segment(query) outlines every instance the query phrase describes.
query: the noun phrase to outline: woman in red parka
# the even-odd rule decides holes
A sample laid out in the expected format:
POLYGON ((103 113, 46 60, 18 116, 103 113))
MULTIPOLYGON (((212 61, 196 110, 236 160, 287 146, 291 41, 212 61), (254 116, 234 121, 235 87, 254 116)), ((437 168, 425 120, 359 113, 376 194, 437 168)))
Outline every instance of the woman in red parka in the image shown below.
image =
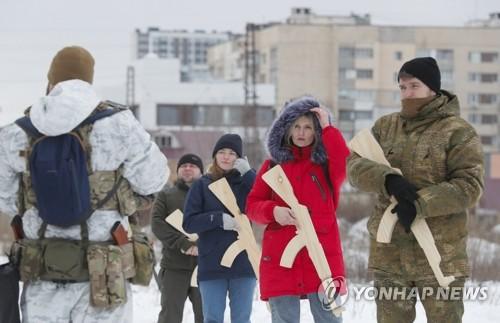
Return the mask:
MULTIPOLYGON (((280 267, 280 260, 286 246, 296 234, 294 214, 285 202, 279 198, 263 180, 262 175, 276 164, 281 165, 291 184, 295 195, 300 203, 308 208, 315 230, 328 261, 332 274, 332 278, 340 277, 343 282, 344 268, 342 251, 335 211, 338 205, 340 188, 346 176, 346 161, 349 151, 340 131, 331 125, 329 113, 312 97, 303 97, 286 104, 272 125, 267 138, 267 148, 270 158, 264 162, 258 174, 254 185, 247 199, 247 216, 254 221, 266 225, 262 245, 262 256, 260 264, 260 283, 261 299, 269 300, 273 322, 300 322, 300 298, 308 297, 315 322, 341 322, 341 318, 333 316, 332 312, 323 308, 318 292, 321 282, 306 249, 300 250, 296 257, 292 268, 280 267)), ((346 289, 344 284, 340 289, 346 289)))

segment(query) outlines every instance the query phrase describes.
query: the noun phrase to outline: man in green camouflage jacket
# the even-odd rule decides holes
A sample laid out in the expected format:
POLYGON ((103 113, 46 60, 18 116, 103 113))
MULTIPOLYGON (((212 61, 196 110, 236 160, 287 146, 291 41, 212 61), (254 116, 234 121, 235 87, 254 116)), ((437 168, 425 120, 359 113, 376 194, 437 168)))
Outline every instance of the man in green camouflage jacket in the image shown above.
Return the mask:
POLYGON ((193 182, 201 177, 203 170, 203 164, 201 158, 194 154, 184 154, 177 163, 177 179, 173 187, 162 190, 158 195, 155 201, 152 212, 152 230, 155 235, 163 244, 160 277, 162 282, 161 293, 161 304, 162 308, 159 314, 158 323, 181 323, 183 318, 183 312, 185 301, 188 296, 193 305, 195 323, 203 323, 201 297, 198 288, 190 285, 193 272, 197 264, 198 249, 196 242, 190 240, 182 233, 169 224, 164 220, 177 209, 182 211, 188 190, 193 182))
POLYGON ((467 231, 467 209, 475 205, 481 195, 483 187, 483 156, 480 141, 472 126, 459 116, 459 104, 456 96, 440 88, 440 71, 435 60, 430 57, 412 59, 403 65, 398 76, 402 105, 401 111, 381 117, 372 128, 372 132, 392 167, 401 169, 403 176, 387 166, 363 158, 352 152, 348 161, 348 175, 351 184, 361 190, 375 193, 379 196, 375 209, 368 222, 368 229, 371 241, 370 248, 369 267, 374 273, 374 283, 380 295, 381 288, 396 288, 405 293, 395 298, 377 297, 377 322, 414 322, 416 298, 410 292, 417 291, 426 313, 428 322, 460 322, 464 311, 462 297, 455 299, 436 297, 439 285, 423 252, 410 229, 412 223, 417 215, 424 217, 432 233, 442 259, 441 268, 445 276, 453 275, 456 279, 449 287, 462 287, 469 271, 466 249, 467 231), (398 221, 389 244, 379 243, 375 240, 378 227, 385 209, 389 206, 391 194, 399 202, 392 212, 397 214, 398 221), (424 287, 432 288, 432 295, 423 296, 424 287))

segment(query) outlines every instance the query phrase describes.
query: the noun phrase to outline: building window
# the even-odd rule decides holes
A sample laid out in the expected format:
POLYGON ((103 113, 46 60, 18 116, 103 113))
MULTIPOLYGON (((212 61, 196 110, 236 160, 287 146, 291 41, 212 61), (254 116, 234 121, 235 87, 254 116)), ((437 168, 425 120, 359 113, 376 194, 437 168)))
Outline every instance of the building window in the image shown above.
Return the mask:
POLYGON ((350 47, 340 47, 339 50, 339 54, 340 58, 354 58, 354 48, 350 47))
POLYGON ((204 124, 208 126, 217 126, 222 125, 224 120, 224 116, 223 107, 221 106, 208 106, 210 107, 205 107, 205 122, 204 124))
POLYGON ((340 110, 339 113, 339 120, 342 121, 350 121, 354 120, 354 111, 342 110, 340 110))
POLYGON ((402 52, 400 51, 396 51, 394 54, 394 59, 400 61, 402 60, 403 56, 402 52))
POLYGON ((469 122, 473 123, 477 123, 478 121, 478 115, 476 114, 469 114, 468 118, 469 122))
POLYGON ((481 143, 484 145, 492 145, 493 143, 493 137, 491 136, 481 136, 481 143))
POLYGON ((223 111, 224 119, 224 124, 227 125, 241 125, 243 121, 242 114, 242 108, 235 106, 231 106, 233 107, 226 106, 223 111))
POLYGON ((157 124, 160 125, 176 125, 180 124, 180 111, 175 107, 171 106, 157 105, 157 124))
POLYGON ((498 119, 497 115, 487 114, 483 115, 481 115, 481 124, 494 124, 498 123, 498 119))
POLYGON ((362 48, 344 47, 340 47, 339 50, 339 54, 340 58, 346 58, 353 59, 351 58, 364 59, 368 59, 373 58, 373 49, 371 48, 362 48))
POLYGON ((352 110, 340 110, 339 113, 339 120, 342 121, 347 121, 366 120, 371 120, 373 117, 373 113, 372 111, 352 110))
POLYGON ((483 83, 496 83, 498 80, 498 74, 494 73, 478 73, 472 72, 468 74, 468 79, 470 82, 483 83))
POLYGON ((444 83, 453 83, 453 70, 442 70, 441 73, 441 81, 444 83))
POLYGON ((206 115, 205 117, 206 111, 206 110, 204 106, 198 106, 193 108, 193 124, 196 125, 204 125, 206 121, 206 115))
POLYGON ((493 104, 497 103, 497 95, 495 94, 481 93, 476 93, 472 94, 468 94, 468 103, 471 104, 493 104))
POLYGON ((425 57, 429 56, 434 58, 439 61, 443 61, 452 62, 454 59, 454 51, 451 49, 436 49, 422 48, 418 48, 416 52, 416 57, 425 57))
POLYGON ((436 52, 436 59, 439 61, 453 61, 454 55, 454 54, 453 50, 449 49, 437 49, 436 52))
POLYGON ((496 52, 469 52, 469 62, 474 63, 489 63, 498 62, 498 53, 496 52))
POLYGON ((375 100, 375 91, 371 90, 340 90, 339 93, 339 98, 342 99, 350 99, 358 101, 362 101, 371 102, 375 100))
POLYGON ((257 125, 260 126, 270 126, 274 118, 274 112, 272 108, 273 107, 259 107, 257 110, 257 125))
POLYGON ((272 47, 270 51, 269 60, 269 69, 270 81, 273 85, 277 83, 278 73, 278 53, 277 48, 272 47))
POLYGON ((360 69, 356 70, 356 75, 357 79, 372 79, 373 77, 373 70, 371 69, 360 69))
POLYGON ((373 116, 373 112, 371 111, 355 111, 355 119, 358 120, 371 120, 373 116))
POLYGON ((170 136, 156 136, 155 138, 155 142, 161 149, 164 148, 168 148, 172 147, 172 137, 170 136))
POLYGON ((355 48, 354 54, 355 58, 364 59, 368 59, 373 58, 373 49, 371 48, 355 48))
POLYGON ((498 61, 498 53, 494 52, 485 52, 481 53, 481 62, 485 63, 496 62, 498 61))
POLYGON ((356 79, 357 72, 353 69, 340 68, 339 71, 339 79, 342 80, 351 80, 356 79))

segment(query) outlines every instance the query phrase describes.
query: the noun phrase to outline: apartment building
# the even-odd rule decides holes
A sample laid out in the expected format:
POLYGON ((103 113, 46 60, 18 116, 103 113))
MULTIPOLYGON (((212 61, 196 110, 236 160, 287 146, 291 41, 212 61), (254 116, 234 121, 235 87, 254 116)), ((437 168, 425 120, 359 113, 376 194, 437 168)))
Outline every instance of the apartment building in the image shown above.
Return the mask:
MULTIPOLYGON (((481 137, 485 152, 500 151, 500 14, 492 14, 488 19, 473 22, 462 27, 404 26, 390 26, 372 25, 368 15, 362 16, 353 15, 345 17, 317 15, 308 8, 294 8, 291 15, 285 22, 270 24, 257 29, 254 33, 257 83, 271 83, 275 85, 277 110, 289 99, 305 94, 311 94, 317 97, 327 106, 333 109, 337 122, 347 139, 362 128, 368 127, 380 116, 400 109, 399 91, 397 85, 397 72, 404 62, 417 56, 431 56, 437 59, 442 75, 442 87, 457 94, 462 108, 461 115, 475 126, 481 137)), ((243 74, 245 51, 244 38, 240 37, 212 47, 208 51, 208 64, 214 77, 230 80, 239 80, 243 74)))
POLYGON ((144 32, 138 29, 136 29, 133 35, 132 57, 135 59, 140 59, 151 53, 155 54, 160 58, 176 58, 180 60, 181 64, 181 79, 183 82, 207 80, 211 77, 208 72, 207 59, 207 50, 212 46, 232 39, 235 36, 229 32, 208 32, 201 30, 190 31, 184 30, 162 30, 158 28, 150 27, 144 32))

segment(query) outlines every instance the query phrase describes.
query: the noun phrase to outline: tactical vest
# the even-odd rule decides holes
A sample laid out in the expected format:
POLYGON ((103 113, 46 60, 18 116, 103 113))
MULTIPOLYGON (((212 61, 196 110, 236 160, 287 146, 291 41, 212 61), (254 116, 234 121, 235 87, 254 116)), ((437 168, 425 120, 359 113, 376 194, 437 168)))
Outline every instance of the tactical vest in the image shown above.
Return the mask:
MULTIPOLYGON (((89 181, 91 192, 91 203, 92 209, 96 208, 99 201, 103 200, 106 196, 113 188, 123 176, 123 165, 113 171, 93 171, 91 165, 91 157, 92 149, 89 138, 94 124, 88 124, 79 128, 74 131, 80 139, 87 154, 87 168, 89 175, 89 181)), ((124 178, 118 188, 117 192, 102 206, 98 209, 105 210, 117 210, 121 215, 130 216, 140 209, 143 201, 140 196, 134 193, 129 182, 124 178)), ((26 158, 26 170, 21 174, 17 205, 21 216, 27 210, 37 205, 36 200, 36 196, 31 184, 31 178, 29 168, 29 157, 31 153, 31 148, 36 140, 30 137, 28 139, 28 148, 20 154, 26 158)), ((110 101, 106 101, 100 103, 96 111, 110 108, 124 110, 126 107, 110 101)), ((30 114, 28 109, 27 114, 30 114)))

